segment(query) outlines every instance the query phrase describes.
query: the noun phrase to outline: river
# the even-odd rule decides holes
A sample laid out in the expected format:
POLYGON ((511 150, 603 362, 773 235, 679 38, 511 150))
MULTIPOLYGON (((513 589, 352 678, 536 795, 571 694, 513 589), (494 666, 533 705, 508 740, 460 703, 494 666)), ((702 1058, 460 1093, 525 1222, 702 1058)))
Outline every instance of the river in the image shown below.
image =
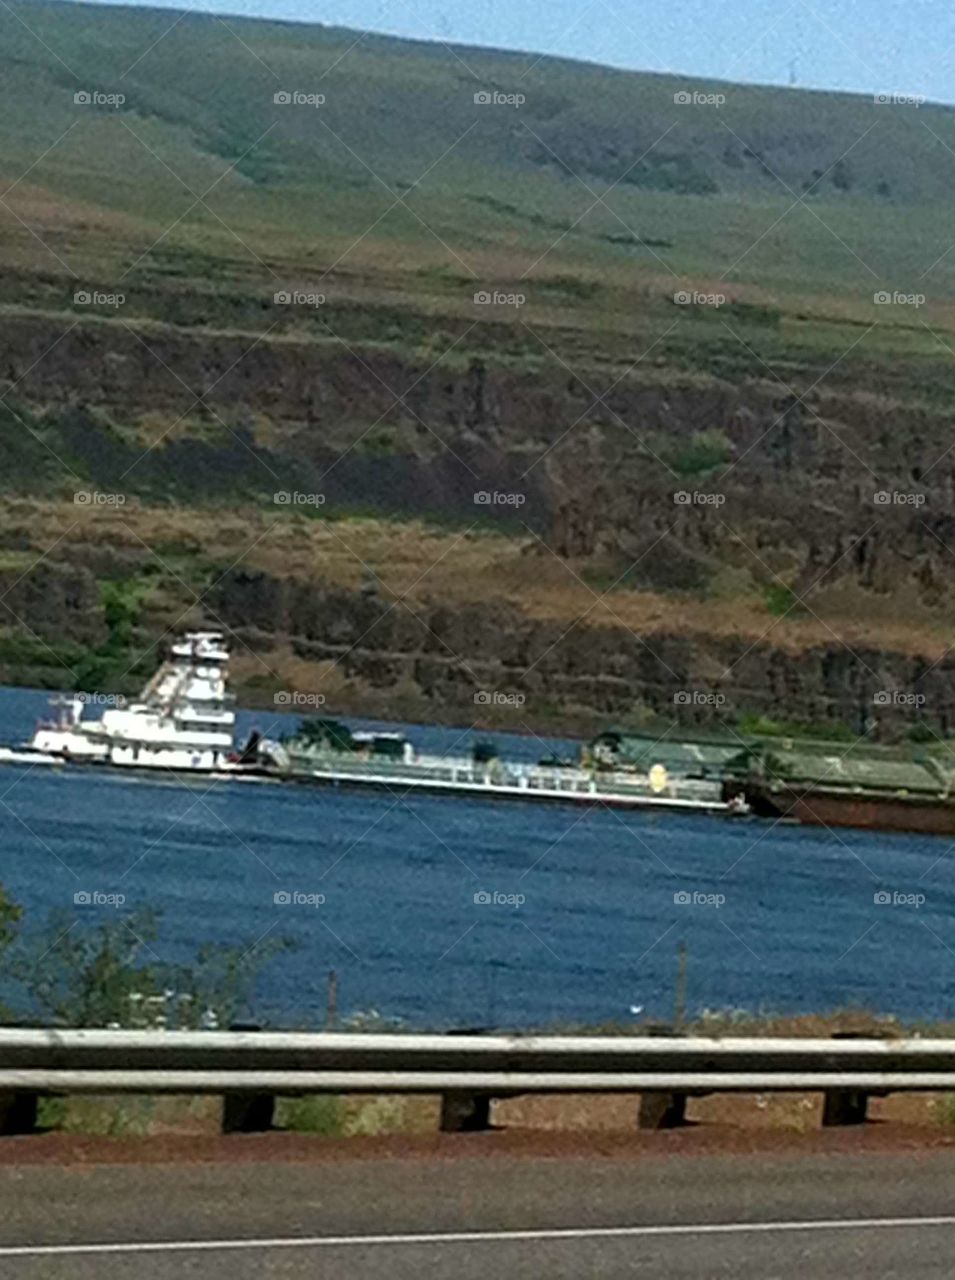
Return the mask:
MULTIPOLYGON (((688 1010, 822 1011, 851 1004, 908 1018, 950 1015, 947 984, 955 978, 955 896, 951 840, 806 828, 757 820, 632 812, 270 785, 0 766, 0 882, 25 909, 25 923, 39 928, 51 907, 73 912, 81 929, 108 915, 150 907, 162 912, 161 937, 152 949, 164 960, 187 963, 204 941, 252 945, 266 938, 291 937, 300 945, 268 965, 259 978, 252 1015, 272 1026, 316 1026, 324 1017, 328 970, 338 972, 340 1013, 374 1010, 412 1029, 476 1026, 550 1027, 642 1022, 671 1016, 679 943, 688 951, 688 1010), (123 895, 123 905, 75 905, 76 893, 123 895)), ((0 741, 22 741, 45 709, 46 693, 0 688, 0 741)), ((460 754, 477 735, 463 730, 403 725, 420 746, 460 754)), ((297 716, 241 712, 240 727, 278 732, 294 725, 297 716)), ((546 747, 532 738, 493 734, 505 754, 535 759, 546 747)))

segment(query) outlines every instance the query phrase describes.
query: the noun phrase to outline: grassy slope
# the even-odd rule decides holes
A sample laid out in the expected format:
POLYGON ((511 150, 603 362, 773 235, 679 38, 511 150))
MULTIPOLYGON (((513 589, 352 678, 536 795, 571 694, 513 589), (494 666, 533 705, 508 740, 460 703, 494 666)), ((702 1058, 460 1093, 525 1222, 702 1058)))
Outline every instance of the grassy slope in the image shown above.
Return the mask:
MULTIPOLYGON (((72 201, 74 218, 100 211, 105 225, 134 240, 180 216, 217 179, 209 204, 259 255, 318 262, 384 215, 357 261, 400 243, 424 259, 456 264, 416 214, 460 256, 455 269, 546 276, 557 260, 595 271, 721 278, 781 294, 831 293, 835 284, 862 305, 878 287, 908 289, 951 244, 939 214, 955 193, 955 112, 947 108, 880 105, 859 97, 689 82, 671 77, 622 73, 550 59, 416 44, 339 30, 281 24, 187 16, 169 32, 174 15, 164 11, 108 9, 32 1, 0 12, 0 167, 11 182, 55 143, 17 191, 42 216, 44 199, 72 201), (121 109, 74 106, 77 89, 126 94, 121 109), (282 89, 326 95, 322 108, 275 105, 273 95, 282 89), (485 89, 527 97, 521 108, 474 105, 474 93, 485 89), (727 99, 722 107, 675 105, 674 93, 721 92, 727 99), (435 163, 404 205, 388 206, 435 163), (556 250, 534 267, 562 231, 571 228, 556 250), (811 193, 771 229, 808 187, 811 193), (587 210, 613 184, 606 203, 587 210)), ((187 214, 165 243, 239 248, 227 230, 200 207, 187 214)), ((948 299, 955 290, 955 261, 934 270, 927 294, 948 299)), ((72 246, 82 259, 92 246, 88 237, 72 246)))
MULTIPOLYGON (((955 113, 948 109, 881 106, 860 97, 690 83, 670 77, 618 73, 561 61, 423 45, 315 27, 183 17, 166 12, 34 2, 0 10, 0 181, 13 186, 0 209, 0 263, 21 273, 0 281, 0 302, 65 312, 76 283, 125 292, 128 314, 150 314, 149 290, 173 283, 222 301, 241 291, 266 303, 278 287, 309 283, 337 299, 349 295, 474 320, 473 293, 487 284, 522 292, 567 355, 607 353, 607 332, 616 338, 623 370, 639 341, 681 368, 726 373, 767 360, 786 378, 790 358, 811 359, 820 372, 874 324, 848 362, 889 354, 929 361, 945 354, 932 332, 952 328, 955 266, 944 214, 955 190, 955 113), (761 325, 758 311, 741 344, 726 329, 748 319, 707 308, 673 309, 674 293, 689 286, 779 311, 777 326, 761 325), (281 89, 326 94, 322 108, 277 106, 272 96, 281 89), (675 92, 717 90, 728 99, 721 108, 674 105, 675 92), (521 108, 474 105, 474 93, 485 88, 527 96, 521 108), (874 292, 925 293, 926 308, 874 306, 874 292), (76 90, 125 94, 122 108, 73 105, 76 90)), ((541 360, 541 350, 514 324, 513 356, 541 360)), ((264 317, 245 307, 236 328, 261 332, 264 317)), ((935 372, 914 379, 930 388, 935 372)))

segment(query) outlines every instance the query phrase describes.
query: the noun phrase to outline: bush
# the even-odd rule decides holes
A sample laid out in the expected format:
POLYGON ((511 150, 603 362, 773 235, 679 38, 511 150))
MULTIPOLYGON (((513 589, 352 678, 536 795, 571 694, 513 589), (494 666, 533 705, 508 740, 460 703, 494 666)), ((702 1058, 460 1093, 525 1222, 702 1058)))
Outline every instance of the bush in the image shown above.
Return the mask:
POLYGON ((671 466, 680 476, 687 477, 698 475, 727 464, 731 457, 731 444, 722 431, 716 430, 708 430, 699 433, 691 438, 685 445, 671 452, 667 460, 671 466))
MULTIPOLYGON (((151 947, 159 935, 159 914, 148 910, 105 920, 81 921, 66 912, 52 912, 38 934, 20 937, 18 931, 23 911, 0 890, 0 952, 5 952, 5 969, 19 1018, 39 1016, 54 1025, 74 1027, 176 1027, 228 1026, 247 1008, 257 975, 265 964, 292 945, 288 939, 267 940, 259 946, 211 944, 200 947, 192 966, 172 965, 159 961, 151 947)), ((10 1009, 2 1010, 9 1021, 10 1009)))
POLYGON ((765 588, 764 598, 767 609, 774 616, 780 617, 790 613, 806 612, 804 608, 791 588, 782 583, 773 582, 765 588))
POLYGON ((821 723, 794 721, 780 721, 756 714, 745 714, 739 718, 737 728, 741 735, 752 737, 777 737, 805 739, 809 738, 833 741, 855 742, 858 736, 848 725, 838 721, 821 723))

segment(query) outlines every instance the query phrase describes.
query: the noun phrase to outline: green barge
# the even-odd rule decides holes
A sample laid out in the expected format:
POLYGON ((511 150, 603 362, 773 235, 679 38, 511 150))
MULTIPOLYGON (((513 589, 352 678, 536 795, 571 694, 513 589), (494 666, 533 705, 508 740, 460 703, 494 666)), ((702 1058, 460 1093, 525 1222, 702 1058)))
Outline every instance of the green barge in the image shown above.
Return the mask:
POLYGON ((612 730, 591 742, 588 752, 607 761, 639 768, 652 756, 677 773, 695 771, 700 777, 721 779, 724 799, 744 804, 755 815, 773 819, 788 819, 811 825, 955 835, 955 748, 940 739, 921 745, 877 746, 863 739, 851 742, 769 735, 687 739, 670 730, 661 737, 612 730))
POLYGON ((533 763, 500 757, 491 742, 475 742, 469 754, 455 757, 420 753, 403 734, 390 732, 354 732, 341 721, 325 718, 304 719, 297 732, 276 743, 251 740, 238 762, 273 778, 346 788, 379 788, 399 794, 429 793, 509 800, 662 811, 735 815, 745 812, 745 802, 725 795, 720 775, 702 773, 697 766, 669 768, 652 751, 639 761, 615 760, 603 752, 585 748, 577 759, 546 759, 533 763))
POLYGON ((734 816, 747 814, 814 825, 955 835, 955 751, 940 739, 931 745, 886 747, 860 740, 853 742, 765 735, 686 736, 673 729, 659 735, 610 728, 583 746, 575 759, 549 759, 530 764, 499 758, 491 743, 476 743, 470 755, 453 758, 418 753, 400 733, 354 733, 338 720, 305 719, 297 732, 278 745, 264 767, 269 776, 343 787, 374 787, 438 793, 678 811, 697 811, 734 816))

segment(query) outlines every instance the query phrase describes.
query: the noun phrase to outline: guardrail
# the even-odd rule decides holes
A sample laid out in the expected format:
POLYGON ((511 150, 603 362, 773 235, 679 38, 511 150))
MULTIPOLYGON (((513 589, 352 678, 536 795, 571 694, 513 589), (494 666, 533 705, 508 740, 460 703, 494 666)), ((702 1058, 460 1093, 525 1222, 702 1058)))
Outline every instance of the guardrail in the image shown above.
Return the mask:
POLYGON ((687 1097, 722 1092, 824 1092, 824 1124, 862 1123, 869 1096, 899 1091, 955 1090, 955 1040, 837 1040, 670 1037, 533 1037, 327 1033, 129 1031, 0 1029, 0 1133, 23 1132, 34 1127, 38 1097, 77 1094, 216 1094, 224 1098, 223 1124, 226 1131, 268 1128, 276 1097, 312 1094, 429 1094, 442 1096, 442 1129, 453 1131, 487 1128, 491 1099, 534 1093, 640 1093, 640 1126, 671 1127, 683 1122, 687 1097))

